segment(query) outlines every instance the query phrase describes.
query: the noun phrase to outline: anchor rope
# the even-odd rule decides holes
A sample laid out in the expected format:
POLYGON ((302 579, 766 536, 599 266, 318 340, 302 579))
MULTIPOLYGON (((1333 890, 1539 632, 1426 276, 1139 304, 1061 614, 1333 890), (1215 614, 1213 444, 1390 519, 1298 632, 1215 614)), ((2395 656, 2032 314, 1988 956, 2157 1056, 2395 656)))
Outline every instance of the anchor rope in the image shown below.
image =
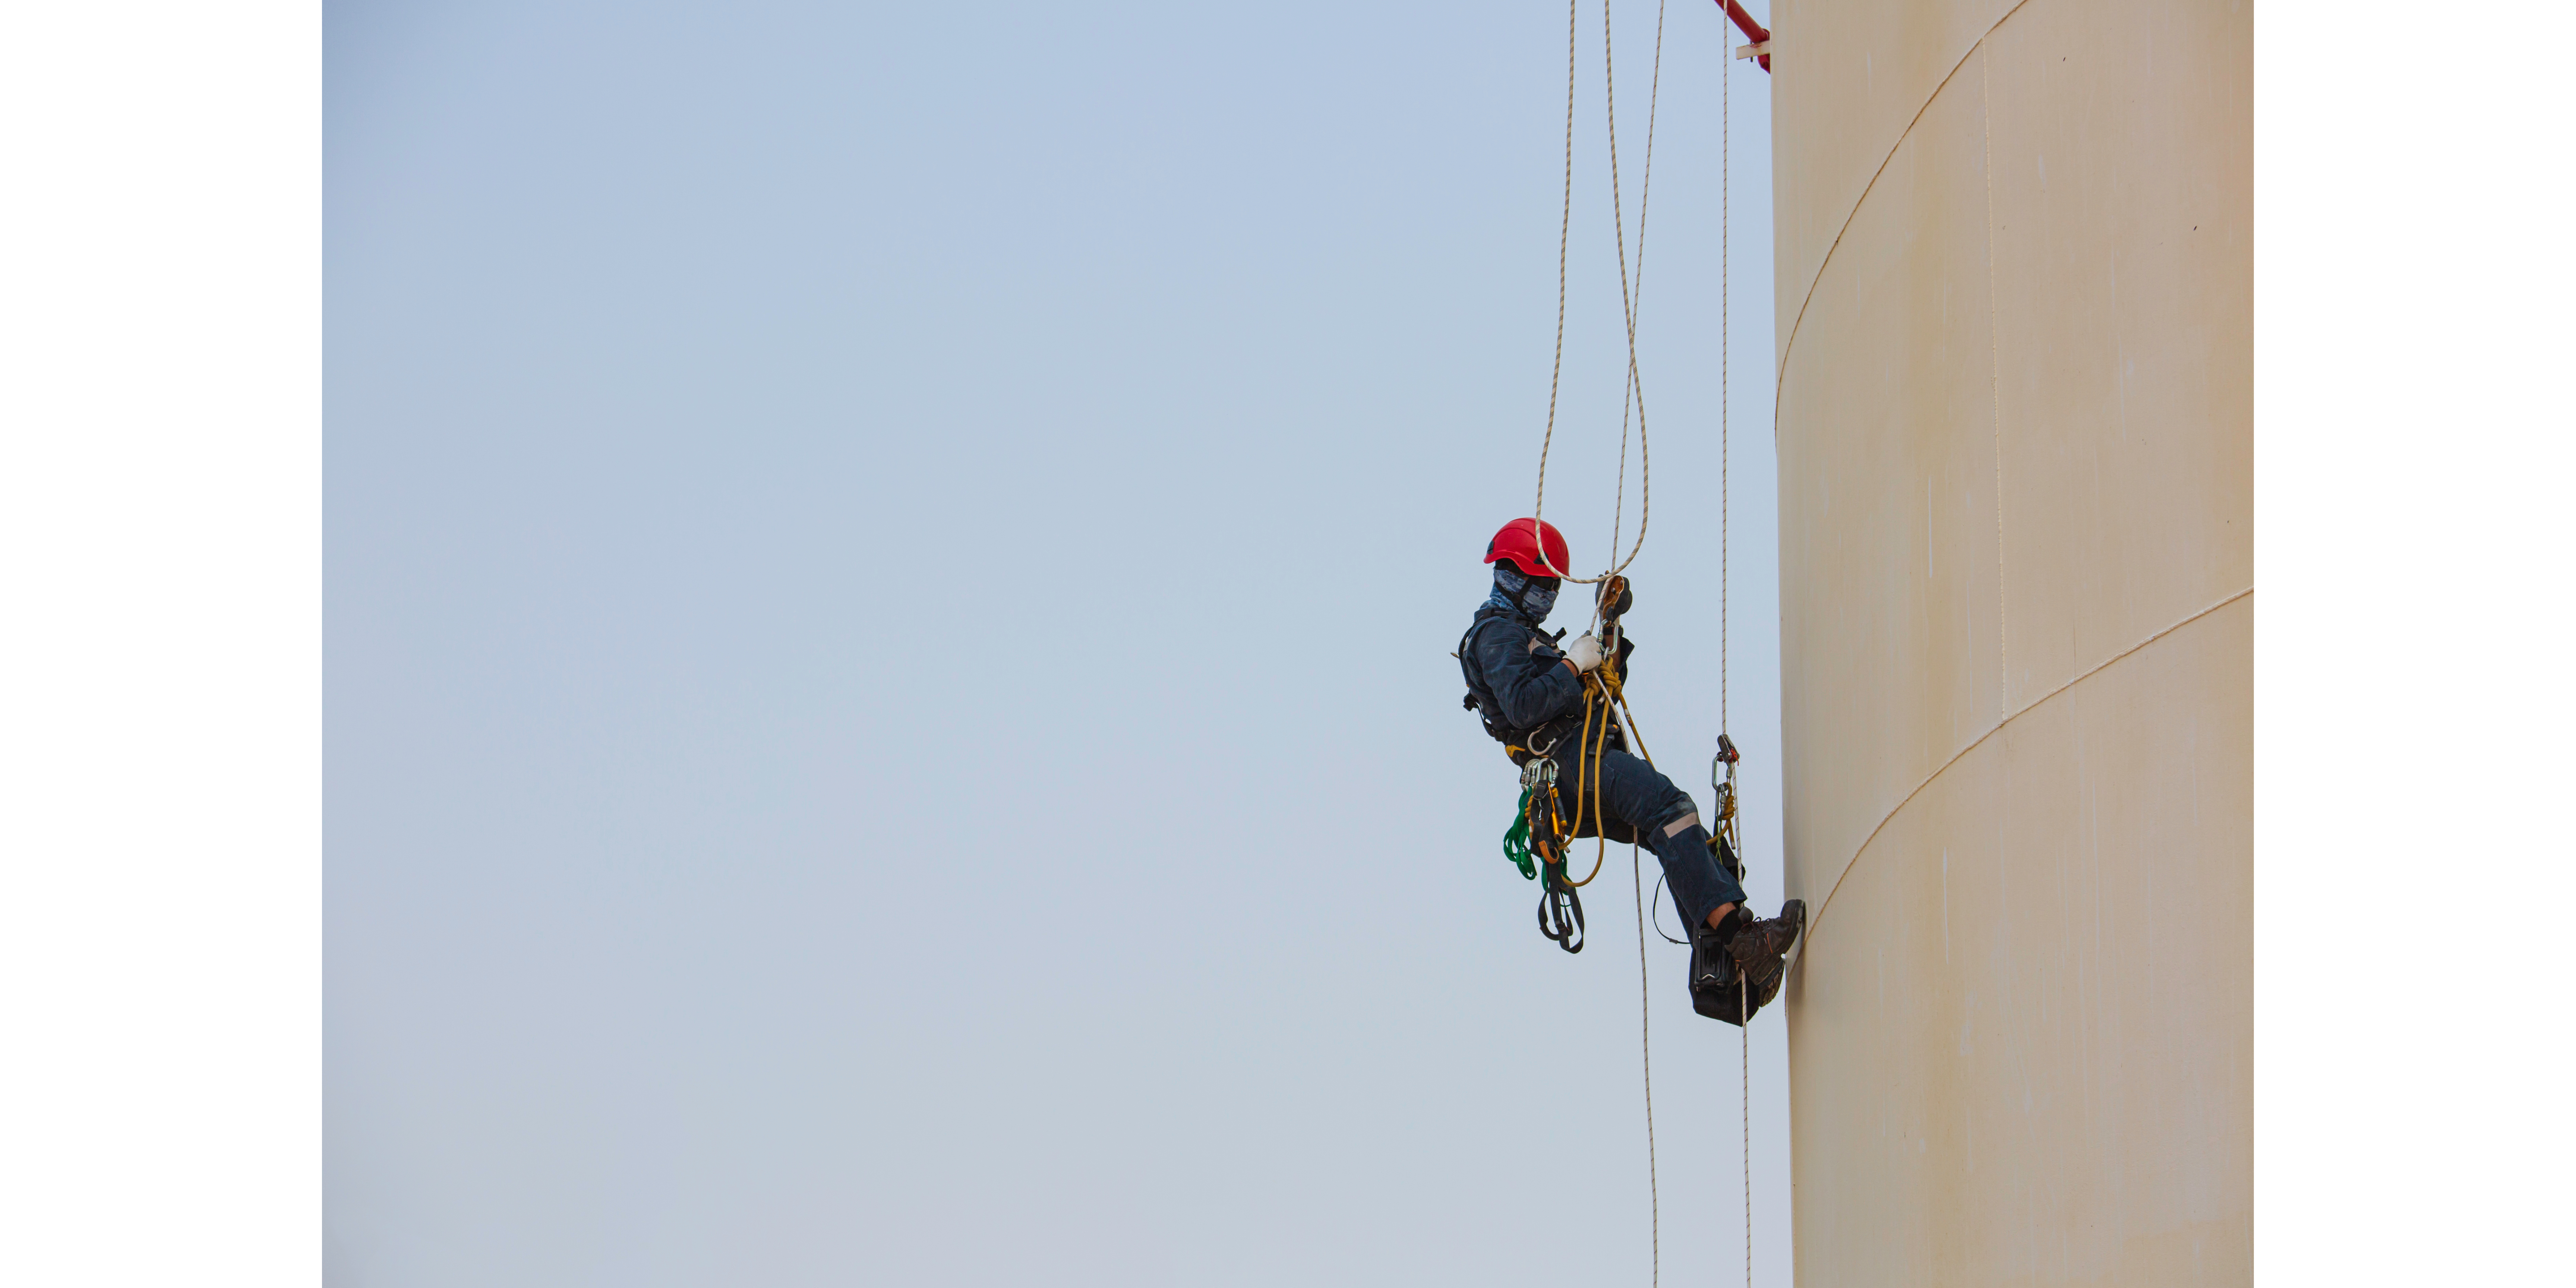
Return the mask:
MULTIPOLYGON (((1603 0, 1605 85, 1609 167, 1624 328, 1628 352, 1626 390, 1623 396, 1623 426, 1618 507, 1624 508, 1624 432, 1626 399, 1634 399, 1640 462, 1640 528, 1625 558, 1618 555, 1615 531, 1611 551, 1613 564, 1595 577, 1576 577, 1567 569, 1553 569, 1565 581, 1592 585, 1625 571, 1641 551, 1650 519, 1651 489, 1650 446, 1636 347, 1636 291, 1632 290, 1624 218, 1624 200, 1618 176, 1615 111, 1615 66, 1612 54, 1610 0, 1603 0)), ((1545 479, 1558 410, 1567 291, 1567 268, 1573 172, 1572 136, 1578 60, 1577 37, 1580 0, 1569 0, 1569 84, 1564 177, 1564 198, 1561 216, 1558 314, 1549 403, 1533 509, 1533 521, 1543 523, 1545 479)), ((1642 267, 1643 191, 1650 182, 1653 109, 1650 104, 1650 136, 1647 173, 1641 181, 1640 272, 1642 267)), ((1660 0, 1656 60, 1658 81, 1662 24, 1660 0)))
MULTIPOLYGON (((1731 668, 1731 455, 1730 388, 1731 348, 1731 75, 1734 58, 1724 58, 1721 73, 1721 336, 1720 353, 1721 527, 1720 664, 1721 731, 1728 729, 1731 668)), ((1749 980, 1739 968, 1739 1061, 1740 1151, 1746 1288, 1752 1288, 1754 1239, 1751 1197, 1749 1052, 1750 1048, 1749 980)), ((1741 802, 1730 798, 1730 810, 1740 816, 1741 802)))

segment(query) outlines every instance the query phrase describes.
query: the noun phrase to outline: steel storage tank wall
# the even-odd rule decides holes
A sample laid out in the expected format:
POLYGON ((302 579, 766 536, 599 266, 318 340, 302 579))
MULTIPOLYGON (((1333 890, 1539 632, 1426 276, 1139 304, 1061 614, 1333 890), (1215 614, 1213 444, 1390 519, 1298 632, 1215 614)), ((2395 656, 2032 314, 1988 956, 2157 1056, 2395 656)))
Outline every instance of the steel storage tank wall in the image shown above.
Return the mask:
POLYGON ((2117 4, 2102 0, 1783 0, 1772 15, 1787 883, 1811 907, 1809 938, 1788 990, 1798 1282, 1805 1286, 2246 1283, 2251 1281, 2252 890, 2251 12, 2243 3, 2117 4))

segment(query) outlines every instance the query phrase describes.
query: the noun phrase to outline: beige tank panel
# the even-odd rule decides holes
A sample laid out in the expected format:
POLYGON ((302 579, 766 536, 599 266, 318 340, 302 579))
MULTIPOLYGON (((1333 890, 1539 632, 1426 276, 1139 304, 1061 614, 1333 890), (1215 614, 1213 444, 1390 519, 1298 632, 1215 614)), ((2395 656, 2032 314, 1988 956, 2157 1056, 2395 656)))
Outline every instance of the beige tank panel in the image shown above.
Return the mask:
POLYGON ((2244 4, 2116 5, 2096 0, 1899 4, 1790 1, 1775 11, 1775 189, 1782 375, 1779 393, 1786 881, 1811 906, 1810 938, 1788 990, 1798 1275, 1804 1285, 2249 1283, 2251 1276, 2251 16, 2244 4))
POLYGON ((1776 335, 1787 336, 1821 264, 1891 150, 1962 58, 2012 6, 2012 0, 1942 3, 1932 0, 1783 0, 1772 7, 1772 26, 1783 50, 1792 31, 1804 53, 1798 61, 1775 57, 1772 90, 1776 142, 1784 120, 1796 120, 1802 133, 1795 166, 1775 150, 1776 335))

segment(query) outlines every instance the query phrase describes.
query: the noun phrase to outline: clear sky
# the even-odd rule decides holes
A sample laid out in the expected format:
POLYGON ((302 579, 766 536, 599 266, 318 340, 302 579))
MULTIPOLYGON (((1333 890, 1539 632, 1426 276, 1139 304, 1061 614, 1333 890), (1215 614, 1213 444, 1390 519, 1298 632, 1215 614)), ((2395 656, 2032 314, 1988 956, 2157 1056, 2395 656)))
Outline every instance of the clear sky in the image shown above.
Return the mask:
MULTIPOLYGON (((1501 856, 1514 771, 1463 710, 1452 648, 1486 587, 1484 539, 1529 506, 1549 387, 1565 103, 1565 12, 1468 4, 894 6, 354 0, 326 6, 326 1261, 335 1288, 804 1284, 1643 1283, 1650 1258, 1635 939, 1625 853, 1586 891, 1593 946, 1568 958, 1536 934, 1534 893, 1501 856)), ((1702 802, 1719 713, 1719 94, 1731 40, 1713 4, 1673 2, 1667 21, 1639 336, 1654 464, 1632 690, 1648 747, 1702 802)), ((1734 63, 1732 733, 1746 753, 1753 894, 1779 898, 1767 84, 1734 63)), ((1664 1273, 1671 1282, 1732 1282, 1742 1262, 1737 1031, 1689 1013, 1681 948, 1649 951, 1664 1273)), ((1547 511, 1593 568, 1609 544, 1623 359, 1603 138, 1599 10, 1583 0, 1566 370, 1547 511)), ((1754 1211, 1761 1282, 1789 1283, 1783 1038, 1775 1010, 1753 1032, 1754 1211)), ((1657 10, 1614 0, 1631 256, 1657 10)))

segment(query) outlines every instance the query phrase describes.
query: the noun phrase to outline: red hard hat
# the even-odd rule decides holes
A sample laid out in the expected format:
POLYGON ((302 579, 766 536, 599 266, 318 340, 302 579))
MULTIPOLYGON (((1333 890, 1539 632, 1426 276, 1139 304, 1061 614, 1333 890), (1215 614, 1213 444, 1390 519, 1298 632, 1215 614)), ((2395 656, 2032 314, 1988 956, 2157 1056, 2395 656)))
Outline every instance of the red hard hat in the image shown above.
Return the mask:
POLYGON ((1534 518, 1520 518, 1507 523, 1490 539, 1484 563, 1507 559, 1522 572, 1532 576, 1561 578, 1569 575, 1570 553, 1566 540, 1555 526, 1534 518))

